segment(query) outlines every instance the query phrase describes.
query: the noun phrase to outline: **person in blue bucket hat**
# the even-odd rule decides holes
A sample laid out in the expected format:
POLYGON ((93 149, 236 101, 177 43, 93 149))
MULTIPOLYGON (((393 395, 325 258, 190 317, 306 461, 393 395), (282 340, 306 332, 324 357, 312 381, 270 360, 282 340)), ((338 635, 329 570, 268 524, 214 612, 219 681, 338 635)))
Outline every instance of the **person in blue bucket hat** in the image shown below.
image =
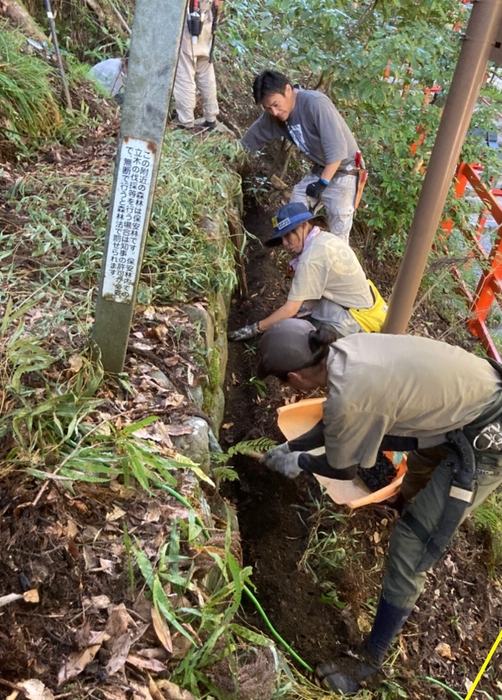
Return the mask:
POLYGON ((229 340, 234 341, 248 340, 265 331, 278 322, 292 317, 307 317, 315 326, 327 325, 340 337, 363 331, 379 332, 385 318, 387 307, 375 286, 367 277, 354 251, 338 237, 320 229, 312 220, 316 217, 303 203, 292 202, 283 206, 272 219, 274 234, 265 244, 269 247, 281 245, 294 257, 292 262, 295 272, 286 302, 266 318, 229 333, 229 340))

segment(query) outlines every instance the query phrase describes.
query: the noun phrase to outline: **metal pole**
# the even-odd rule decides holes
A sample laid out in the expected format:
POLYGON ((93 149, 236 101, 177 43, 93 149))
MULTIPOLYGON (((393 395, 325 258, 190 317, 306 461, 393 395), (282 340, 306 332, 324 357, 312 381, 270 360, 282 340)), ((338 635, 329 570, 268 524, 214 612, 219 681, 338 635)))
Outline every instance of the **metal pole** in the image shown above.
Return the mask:
POLYGON ((105 370, 117 373, 123 370, 128 341, 161 153, 164 134, 185 14, 186 0, 136 0, 127 79, 122 116, 100 286, 91 338, 95 355, 100 356, 105 370))
POLYGON ((47 17, 49 22, 52 40, 62 81, 63 89, 68 109, 72 111, 72 104, 65 72, 64 69, 58 43, 54 18, 51 7, 50 0, 44 0, 44 3, 47 17))
POLYGON ((489 55, 502 18, 502 0, 478 0, 474 2, 463 43, 442 116, 404 253, 390 301, 388 314, 382 332, 398 334, 405 332, 426 265, 428 257, 442 214, 446 199, 486 69, 489 55))

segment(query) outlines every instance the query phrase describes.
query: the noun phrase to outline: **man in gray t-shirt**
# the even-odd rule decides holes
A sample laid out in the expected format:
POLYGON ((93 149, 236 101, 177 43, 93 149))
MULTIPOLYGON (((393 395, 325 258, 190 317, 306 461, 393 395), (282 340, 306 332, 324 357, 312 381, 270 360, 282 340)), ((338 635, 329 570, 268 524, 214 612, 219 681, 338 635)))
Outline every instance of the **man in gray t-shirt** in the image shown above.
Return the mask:
POLYGON ((255 78, 253 90, 256 103, 262 105, 265 111, 251 126, 240 141, 247 150, 256 151, 269 141, 279 138, 285 138, 293 142, 312 162, 311 171, 294 187, 291 202, 301 202, 308 206, 312 202, 321 202, 327 209, 330 230, 347 243, 351 230, 361 156, 356 142, 348 126, 329 98, 322 92, 295 88, 285 75, 272 71, 265 71, 255 78))

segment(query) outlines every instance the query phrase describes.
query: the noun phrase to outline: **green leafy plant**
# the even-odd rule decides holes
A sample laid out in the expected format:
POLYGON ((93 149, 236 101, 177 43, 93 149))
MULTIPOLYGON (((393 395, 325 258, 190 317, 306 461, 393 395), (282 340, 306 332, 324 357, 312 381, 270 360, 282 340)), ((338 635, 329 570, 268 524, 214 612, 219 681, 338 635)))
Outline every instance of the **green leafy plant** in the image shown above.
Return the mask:
POLYGON ((148 441, 137 438, 133 434, 157 420, 155 416, 116 429, 107 417, 101 419, 97 410, 104 399, 94 397, 103 379, 103 369, 84 353, 72 357, 66 372, 57 371, 57 382, 49 380, 48 371, 66 360, 63 352, 55 358, 44 348, 40 338, 28 336, 24 320, 36 302, 26 303, 15 309, 11 298, 6 304, 0 330, 0 348, 6 360, 0 369, 3 389, 3 404, 10 406, 0 416, 0 436, 11 435, 13 443, 5 459, 10 469, 25 468, 31 474, 41 479, 57 479, 71 489, 73 481, 104 482, 121 475, 126 485, 134 481, 149 492, 153 483, 177 484, 173 472, 182 468, 194 469, 201 477, 200 469, 191 460, 181 457, 177 460, 166 457, 148 441))
POLYGON ((151 221, 152 233, 145 254, 143 270, 143 283, 147 285, 149 300, 158 303, 175 300, 184 301, 222 291, 232 291, 237 280, 234 268, 235 248, 228 235, 226 210, 240 198, 240 179, 231 166, 242 160, 242 150, 224 137, 197 142, 179 131, 166 134, 165 155, 161 163, 151 221), (207 209, 210 200, 211 212, 207 209))
POLYGON ((230 457, 236 454, 240 454, 252 456, 256 456, 257 453, 261 453, 272 449, 277 443, 271 439, 263 437, 248 441, 242 441, 228 449, 228 456, 230 457))
POLYGON ((255 388, 259 397, 263 399, 267 397, 267 387, 266 382, 255 377, 250 377, 249 384, 255 388))
POLYGON ((218 464, 226 464, 234 456, 238 454, 258 458, 265 452, 276 446, 277 442, 265 437, 252 440, 239 442, 228 449, 227 453, 212 453, 212 459, 218 464))
POLYGON ((472 516, 473 522, 476 529, 483 531, 488 535, 488 544, 491 556, 488 561, 492 575, 499 571, 502 564, 502 498, 499 493, 494 493, 482 504, 475 510, 472 516))
POLYGON ((26 39, 21 33, 6 29, 4 22, 0 26, 0 62, 2 66, 0 73, 0 130, 4 137, 12 141, 21 148, 25 148, 25 143, 31 138, 39 143, 47 137, 55 136, 61 128, 63 124, 58 105, 53 93, 51 83, 54 74, 52 68, 41 59, 28 53, 26 39))
POLYGON ((239 454, 252 457, 257 459, 265 452, 273 448, 276 444, 276 442, 267 438, 259 438, 254 440, 240 442, 229 448, 228 453, 218 452, 211 453, 211 460, 213 464, 212 471, 212 476, 215 478, 217 489, 222 481, 233 481, 239 478, 237 473, 233 467, 227 463, 234 456, 239 454))
POLYGON ((219 485, 224 481, 234 481, 239 479, 238 475, 234 468, 230 466, 217 466, 212 468, 212 475, 215 480, 216 488, 219 489, 219 485))
POLYGON ((239 638, 255 644, 270 646, 270 641, 265 637, 245 628, 233 621, 240 606, 244 587, 252 570, 248 567, 241 568, 231 552, 231 532, 228 526, 222 543, 216 547, 210 540, 205 540, 200 530, 192 533, 185 531, 189 538, 187 543, 212 558, 215 570, 219 572, 216 586, 210 591, 205 591, 203 608, 196 601, 201 585, 193 580, 194 565, 186 566, 189 560, 180 553, 181 531, 177 523, 172 521, 170 540, 162 546, 156 559, 153 563, 138 545, 133 546, 137 564, 148 586, 153 603, 158 613, 163 616, 169 626, 185 637, 190 643, 184 657, 173 669, 173 677, 199 697, 203 688, 211 688, 218 698, 223 695, 215 686, 207 672, 215 662, 231 657, 240 645, 239 638), (176 599, 165 590, 176 590, 176 599), (180 569, 185 565, 183 574, 180 569))
POLYGON ((57 389, 48 382, 45 372, 54 365, 59 358, 52 356, 43 346, 41 339, 27 334, 23 317, 34 307, 35 302, 25 303, 14 309, 12 299, 7 299, 0 334, 0 345, 7 363, 2 367, 4 398, 11 410, 4 411, 0 419, 0 436, 11 432, 16 442, 9 452, 8 460, 12 465, 18 463, 32 466, 57 462, 60 451, 66 445, 73 447, 86 430, 83 426, 84 419, 102 402, 93 398, 102 378, 100 367, 94 365, 83 355, 79 358, 80 370, 71 373, 67 379, 60 382, 57 389))
POLYGON ((347 516, 334 510, 331 500, 323 493, 320 499, 315 498, 311 501, 310 508, 298 507, 298 515, 304 522, 304 510, 309 515, 305 525, 309 532, 308 541, 299 563, 300 567, 312 576, 313 580, 318 584, 321 591, 321 599, 324 603, 332 605, 341 610, 345 608, 346 604, 340 594, 337 582, 337 572, 347 564, 347 552, 351 551, 351 557, 357 556, 355 533, 348 535, 345 531, 347 516))
MULTIPOLYGON (((330 582, 331 572, 343 566, 347 556, 347 549, 353 549, 355 542, 354 538, 337 532, 335 525, 346 522, 347 516, 340 513, 332 512, 329 505, 321 508, 316 515, 314 524, 310 526, 309 541, 300 562, 302 568, 310 572, 316 582, 320 582, 330 602, 338 601, 338 595, 330 582)), ((343 607, 343 604, 336 603, 338 607, 343 607)))

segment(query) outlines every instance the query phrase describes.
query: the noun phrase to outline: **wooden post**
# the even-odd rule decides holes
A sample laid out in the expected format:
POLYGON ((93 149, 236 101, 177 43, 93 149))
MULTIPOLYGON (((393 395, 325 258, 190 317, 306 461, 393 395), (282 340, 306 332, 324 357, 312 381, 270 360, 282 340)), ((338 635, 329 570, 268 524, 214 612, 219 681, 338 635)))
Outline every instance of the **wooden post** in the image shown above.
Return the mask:
POLYGON ((101 357, 105 371, 117 373, 123 370, 156 181, 169 105, 185 16, 186 0, 136 0, 127 78, 105 246, 100 286, 91 338, 95 357, 101 357))

